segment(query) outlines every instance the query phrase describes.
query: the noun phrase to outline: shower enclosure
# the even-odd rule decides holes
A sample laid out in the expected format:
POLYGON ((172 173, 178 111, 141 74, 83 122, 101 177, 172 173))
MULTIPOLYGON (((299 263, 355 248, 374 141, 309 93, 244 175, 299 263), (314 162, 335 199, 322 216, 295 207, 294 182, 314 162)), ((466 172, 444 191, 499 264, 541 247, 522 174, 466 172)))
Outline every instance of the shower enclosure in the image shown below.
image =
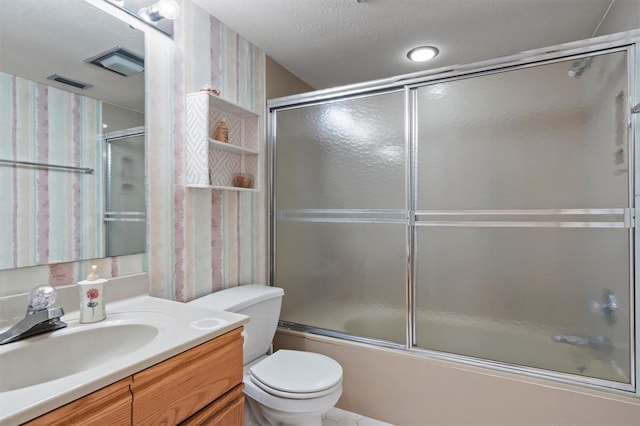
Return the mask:
POLYGON ((145 166, 144 127, 136 127, 108 133, 105 137, 106 145, 106 210, 104 216, 106 227, 106 256, 118 256, 145 252, 146 248, 145 189, 145 166))
POLYGON ((270 100, 271 207, 271 283, 285 289, 281 326, 466 362, 627 391, 635 391, 635 164, 636 119, 632 107, 638 103, 637 48, 629 34, 616 40, 574 43, 480 64, 270 100))

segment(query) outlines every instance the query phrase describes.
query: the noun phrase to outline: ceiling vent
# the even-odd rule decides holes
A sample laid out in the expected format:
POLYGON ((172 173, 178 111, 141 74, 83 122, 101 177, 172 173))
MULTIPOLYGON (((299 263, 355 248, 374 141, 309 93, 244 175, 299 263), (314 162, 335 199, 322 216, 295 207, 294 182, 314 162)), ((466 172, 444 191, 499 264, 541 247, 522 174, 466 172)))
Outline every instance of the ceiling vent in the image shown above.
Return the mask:
POLYGON ((71 79, 57 74, 54 74, 46 78, 47 79, 78 88, 83 90, 89 88, 93 87, 93 85, 76 80, 71 79))
POLYGON ((129 51, 119 46, 85 60, 85 62, 90 63, 118 74, 124 76, 129 76, 137 74, 144 70, 144 59, 129 51))

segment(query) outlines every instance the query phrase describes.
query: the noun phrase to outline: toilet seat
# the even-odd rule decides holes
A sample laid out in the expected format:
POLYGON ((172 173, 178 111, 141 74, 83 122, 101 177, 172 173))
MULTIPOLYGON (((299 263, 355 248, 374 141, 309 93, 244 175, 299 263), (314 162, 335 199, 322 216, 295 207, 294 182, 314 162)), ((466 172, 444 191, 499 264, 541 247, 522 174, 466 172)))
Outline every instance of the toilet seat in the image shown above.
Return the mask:
POLYGON ((250 380, 257 386, 266 392, 275 396, 292 399, 305 399, 322 397, 331 393, 341 386, 343 373, 340 364, 330 358, 320 354, 299 351, 285 350, 280 350, 250 367, 249 372, 250 380))

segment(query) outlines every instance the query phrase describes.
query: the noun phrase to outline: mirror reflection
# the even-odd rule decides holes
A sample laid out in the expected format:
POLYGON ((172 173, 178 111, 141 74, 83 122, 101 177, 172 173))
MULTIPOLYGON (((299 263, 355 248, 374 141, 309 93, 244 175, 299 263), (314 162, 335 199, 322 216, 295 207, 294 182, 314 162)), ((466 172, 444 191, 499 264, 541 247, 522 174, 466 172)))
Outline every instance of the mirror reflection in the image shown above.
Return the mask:
POLYGON ((3 4, 0 20, 0 161, 0 269, 4 269, 135 253, 145 251, 144 152, 144 33, 82 0, 22 0, 3 4))

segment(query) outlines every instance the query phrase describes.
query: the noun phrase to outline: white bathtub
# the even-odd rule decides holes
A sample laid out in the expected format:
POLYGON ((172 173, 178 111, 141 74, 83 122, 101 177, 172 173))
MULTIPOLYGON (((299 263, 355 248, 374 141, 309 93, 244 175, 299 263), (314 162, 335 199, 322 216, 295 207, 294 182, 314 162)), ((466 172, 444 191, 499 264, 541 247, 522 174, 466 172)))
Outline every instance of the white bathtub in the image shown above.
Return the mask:
MULTIPOLYGON (((559 330, 530 323, 507 323, 487 318, 433 311, 418 313, 416 324, 416 349, 424 349, 486 360, 506 364, 571 374, 629 384, 629 349, 614 342, 614 349, 609 352, 588 347, 577 346, 554 341, 553 337, 559 335, 572 335, 573 330, 559 330)), ((404 344, 406 322, 403 311, 385 306, 378 306, 332 303, 297 311, 284 313, 282 319, 289 322, 340 332, 356 336, 379 339, 404 344)))

